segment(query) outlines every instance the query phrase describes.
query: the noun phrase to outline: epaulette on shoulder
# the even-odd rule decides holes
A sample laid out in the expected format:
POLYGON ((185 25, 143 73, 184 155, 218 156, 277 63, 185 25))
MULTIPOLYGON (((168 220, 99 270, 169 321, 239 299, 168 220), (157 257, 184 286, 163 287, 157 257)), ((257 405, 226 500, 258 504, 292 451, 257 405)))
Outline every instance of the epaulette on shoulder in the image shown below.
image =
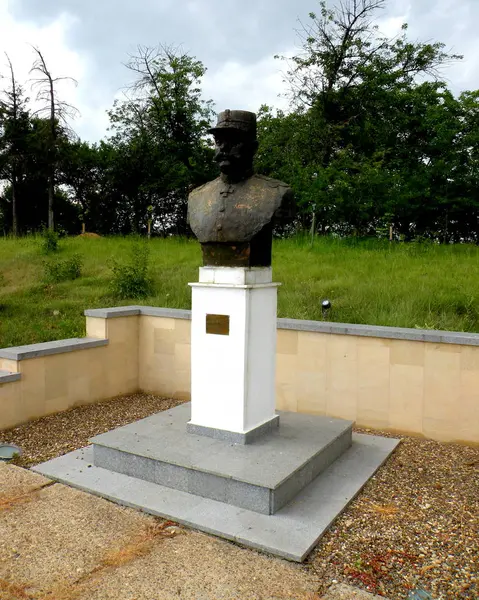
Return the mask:
POLYGON ((288 188, 289 186, 285 183, 281 181, 264 175, 258 174, 255 175, 255 176, 271 186, 273 188, 283 187, 288 188))
POLYGON ((195 195, 202 192, 203 191, 217 180, 213 180, 202 184, 202 185, 195 188, 191 191, 189 195, 195 195))

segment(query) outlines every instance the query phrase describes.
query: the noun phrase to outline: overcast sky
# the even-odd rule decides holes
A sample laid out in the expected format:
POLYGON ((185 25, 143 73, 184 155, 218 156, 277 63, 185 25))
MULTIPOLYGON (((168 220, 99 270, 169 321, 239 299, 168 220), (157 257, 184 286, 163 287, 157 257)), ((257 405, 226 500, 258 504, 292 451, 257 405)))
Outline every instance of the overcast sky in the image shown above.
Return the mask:
MULTIPOLYGON (((277 96, 283 89, 281 72, 282 64, 273 58, 276 53, 290 55, 297 50, 296 28, 300 19, 307 22, 309 12, 318 10, 318 2, 313 0, 0 0, 0 51, 7 51, 13 63, 19 80, 26 81, 34 57, 30 45, 36 45, 41 49, 52 72, 57 76, 69 75, 78 80, 78 87, 65 83, 62 89, 62 98, 77 106, 81 114, 72 125, 82 139, 96 141, 105 135, 108 122, 106 112, 131 76, 123 64, 138 45, 181 44, 185 50, 202 61, 208 70, 203 83, 204 97, 213 99, 217 110, 238 108, 256 111, 262 103, 285 108, 285 101, 277 96)), ((442 41, 455 53, 465 55, 464 61, 449 68, 446 75, 453 92, 479 88, 479 37, 476 32, 479 21, 479 0, 390 0, 379 21, 380 29, 388 34, 395 34, 403 21, 409 22, 409 34, 413 39, 442 41)), ((0 73, 5 73, 4 62, 0 56, 0 73)))

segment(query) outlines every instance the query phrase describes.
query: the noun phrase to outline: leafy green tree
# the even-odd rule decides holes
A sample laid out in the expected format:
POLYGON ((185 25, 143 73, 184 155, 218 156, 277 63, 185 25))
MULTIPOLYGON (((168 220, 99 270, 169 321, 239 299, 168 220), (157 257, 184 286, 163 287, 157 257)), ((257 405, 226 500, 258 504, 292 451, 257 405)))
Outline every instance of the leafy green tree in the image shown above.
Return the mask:
POLYGON ((11 193, 11 230, 14 236, 18 236, 18 217, 17 213, 18 193, 18 183, 21 179, 24 168, 29 124, 29 114, 27 108, 28 99, 25 95, 23 88, 16 79, 12 63, 7 53, 6 55, 8 66, 8 87, 2 91, 0 99, 0 178, 9 182, 11 193))
POLYGON ((130 230, 137 232, 145 230, 151 211, 154 228, 157 232, 176 231, 184 233, 186 229, 186 202, 189 188, 203 183, 211 177, 214 171, 212 147, 204 134, 212 119, 211 103, 201 100, 200 81, 206 70, 201 62, 176 48, 165 47, 151 48, 139 46, 136 56, 132 56, 126 67, 135 74, 136 78, 124 99, 116 102, 110 113, 111 128, 114 133, 110 141, 116 152, 113 174, 115 186, 129 208, 130 230))
POLYGON ((289 181, 295 189, 305 226, 313 220, 321 230, 368 235, 385 226, 385 218, 400 232, 411 236, 420 232, 437 230, 443 209, 450 201, 452 191, 446 157, 456 150, 458 122, 456 101, 438 78, 443 67, 462 57, 448 54, 441 43, 410 42, 407 37, 407 25, 403 25, 401 35, 390 39, 381 35, 375 22, 378 11, 385 6, 387 0, 345 0, 331 10, 321 1, 319 15, 311 13, 309 22, 301 31, 302 51, 288 62, 286 77, 293 109, 288 115, 264 109, 260 116, 260 145, 258 163, 262 171, 289 181), (444 118, 449 128, 441 124, 444 118))

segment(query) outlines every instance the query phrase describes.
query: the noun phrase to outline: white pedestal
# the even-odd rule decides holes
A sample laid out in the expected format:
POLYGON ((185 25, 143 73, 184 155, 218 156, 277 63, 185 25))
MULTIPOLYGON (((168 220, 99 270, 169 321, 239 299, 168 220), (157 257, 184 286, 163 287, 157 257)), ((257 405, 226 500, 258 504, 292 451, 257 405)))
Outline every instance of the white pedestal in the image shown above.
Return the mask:
POLYGON ((264 431, 278 425, 278 418, 275 413, 276 314, 277 310, 277 283, 272 283, 271 268, 256 268, 202 267, 200 271, 200 282, 192 284, 191 375, 191 420, 188 426, 188 431, 243 443, 250 441, 264 431))

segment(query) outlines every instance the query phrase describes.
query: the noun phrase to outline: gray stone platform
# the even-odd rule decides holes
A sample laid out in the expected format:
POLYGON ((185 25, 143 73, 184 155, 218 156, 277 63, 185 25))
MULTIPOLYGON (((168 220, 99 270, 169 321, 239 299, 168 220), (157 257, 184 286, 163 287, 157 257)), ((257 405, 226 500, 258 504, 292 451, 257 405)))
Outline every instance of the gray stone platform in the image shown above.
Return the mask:
POLYGON ((352 422, 334 418, 285 412, 280 412, 281 425, 248 445, 233 443, 187 432, 186 425, 190 417, 191 404, 187 403, 93 438, 93 462, 96 466, 158 484, 265 514, 273 514, 293 498, 346 450, 351 444, 352 422))
POLYGON ((318 431, 316 417, 289 413, 281 413, 281 435, 273 433, 250 445, 233 445, 220 440, 189 435, 182 447, 172 448, 173 440, 184 434, 181 424, 189 420, 189 405, 185 405, 93 438, 94 445, 65 455, 37 466, 33 470, 46 476, 121 504, 163 517, 223 538, 294 561, 302 561, 335 519, 396 447, 399 440, 354 434, 349 447, 350 423, 326 418, 324 431, 318 431), (237 497, 249 498, 250 509, 229 503, 234 495, 230 486, 237 487, 237 497), (348 448, 326 468, 325 461, 331 461, 334 445, 336 453, 342 443, 348 448), (304 487, 288 502, 284 500, 299 482, 304 487), (127 464, 130 475, 112 470, 127 464), (159 423, 163 425, 163 437, 154 435, 159 423), (302 440, 295 429, 295 421, 303 432, 302 440), (185 477, 174 469, 180 468, 188 471, 185 477), (276 509, 275 514, 267 514, 266 507, 276 509), (276 497, 270 493, 275 490, 282 490, 276 497), (319 476, 313 477, 314 469, 318 469, 319 476), (269 500, 260 494, 266 490, 269 500), (131 446, 137 446, 135 453, 131 453, 131 446), (218 494, 217 498, 205 497, 218 494))

